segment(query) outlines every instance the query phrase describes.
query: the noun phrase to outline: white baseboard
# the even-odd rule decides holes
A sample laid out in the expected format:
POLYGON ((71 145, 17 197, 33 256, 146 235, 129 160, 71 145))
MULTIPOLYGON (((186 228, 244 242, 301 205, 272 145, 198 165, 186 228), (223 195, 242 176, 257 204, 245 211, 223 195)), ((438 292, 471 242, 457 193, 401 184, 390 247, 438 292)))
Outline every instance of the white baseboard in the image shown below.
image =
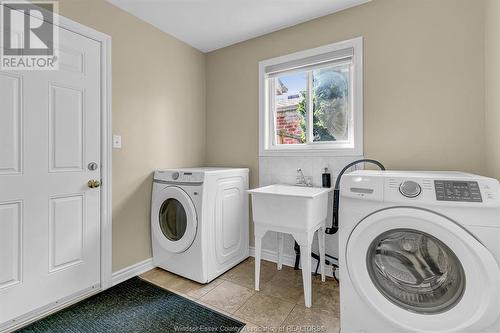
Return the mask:
POLYGON ((145 260, 125 268, 118 271, 112 274, 112 286, 113 286, 133 277, 137 276, 150 270, 154 268, 152 258, 150 258, 145 260))
MULTIPOLYGON (((278 262, 278 255, 277 251, 274 251, 266 249, 262 249, 261 254, 262 259, 268 261, 276 263, 278 262)), ((284 253, 283 256, 283 265, 291 267, 294 267, 295 261, 295 257, 296 256, 284 253)), ((331 266, 326 266, 325 274, 328 276, 333 277, 333 270, 331 266)), ((311 272, 315 272, 316 268, 317 262, 313 257, 312 259, 311 268, 311 272)), ((249 248, 249 255, 255 258, 255 249, 252 245, 249 248)))

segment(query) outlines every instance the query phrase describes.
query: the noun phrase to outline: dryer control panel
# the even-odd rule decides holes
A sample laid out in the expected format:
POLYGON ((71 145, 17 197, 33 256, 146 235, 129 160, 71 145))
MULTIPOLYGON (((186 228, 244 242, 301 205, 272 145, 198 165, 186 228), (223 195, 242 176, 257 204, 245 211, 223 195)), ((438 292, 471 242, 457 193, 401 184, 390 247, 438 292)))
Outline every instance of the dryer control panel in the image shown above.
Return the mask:
POLYGON ((189 170, 184 170, 180 169, 178 170, 159 170, 155 171, 154 177, 154 181, 159 182, 165 182, 175 184, 198 184, 203 183, 204 179, 204 172, 196 172, 189 170))
POLYGON ((473 202, 483 202, 481 192, 479 188, 478 182, 474 181, 465 181, 443 180, 435 180, 434 183, 436 198, 438 201, 473 202))

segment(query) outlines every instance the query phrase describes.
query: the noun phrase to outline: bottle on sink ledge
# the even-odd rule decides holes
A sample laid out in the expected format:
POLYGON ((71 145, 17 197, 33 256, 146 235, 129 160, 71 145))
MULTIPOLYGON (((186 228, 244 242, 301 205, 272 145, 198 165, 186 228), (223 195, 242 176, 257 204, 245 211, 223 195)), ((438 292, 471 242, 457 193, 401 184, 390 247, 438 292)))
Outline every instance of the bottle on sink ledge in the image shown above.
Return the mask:
POLYGON ((325 188, 331 188, 331 175, 328 171, 328 168, 326 167, 324 168, 324 172, 322 175, 322 187, 325 188))

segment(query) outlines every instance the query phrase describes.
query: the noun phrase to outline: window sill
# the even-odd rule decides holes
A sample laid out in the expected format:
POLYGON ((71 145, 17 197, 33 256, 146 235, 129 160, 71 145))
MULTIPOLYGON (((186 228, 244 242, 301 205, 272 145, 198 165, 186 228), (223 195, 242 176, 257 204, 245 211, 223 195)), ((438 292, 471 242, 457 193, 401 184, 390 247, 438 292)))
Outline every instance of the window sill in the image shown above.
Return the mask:
POLYGON ((328 149, 312 148, 308 147, 307 148, 303 148, 269 149, 261 149, 259 152, 259 156, 266 156, 270 157, 275 156, 284 156, 282 157, 291 156, 330 156, 359 156, 363 155, 363 151, 360 147, 347 149, 345 148, 338 149, 332 148, 328 149))

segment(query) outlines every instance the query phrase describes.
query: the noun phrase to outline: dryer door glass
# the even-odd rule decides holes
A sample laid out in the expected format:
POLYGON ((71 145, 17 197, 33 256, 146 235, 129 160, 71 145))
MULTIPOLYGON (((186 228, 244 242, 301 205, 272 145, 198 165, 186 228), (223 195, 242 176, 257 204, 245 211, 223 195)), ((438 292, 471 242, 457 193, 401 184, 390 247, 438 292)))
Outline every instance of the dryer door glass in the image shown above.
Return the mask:
POLYGON ((162 205, 160 209, 159 216, 160 229, 167 238, 172 241, 176 241, 182 238, 186 231, 187 225, 187 219, 186 212, 182 204, 177 200, 172 198, 168 198, 162 205))
POLYGON ((371 279, 379 291, 388 299, 395 304, 407 310, 421 314, 437 314, 448 310, 459 302, 465 290, 465 275, 461 263, 451 249, 438 239, 426 233, 411 229, 393 229, 383 233, 372 242, 367 253, 367 267, 371 279))

